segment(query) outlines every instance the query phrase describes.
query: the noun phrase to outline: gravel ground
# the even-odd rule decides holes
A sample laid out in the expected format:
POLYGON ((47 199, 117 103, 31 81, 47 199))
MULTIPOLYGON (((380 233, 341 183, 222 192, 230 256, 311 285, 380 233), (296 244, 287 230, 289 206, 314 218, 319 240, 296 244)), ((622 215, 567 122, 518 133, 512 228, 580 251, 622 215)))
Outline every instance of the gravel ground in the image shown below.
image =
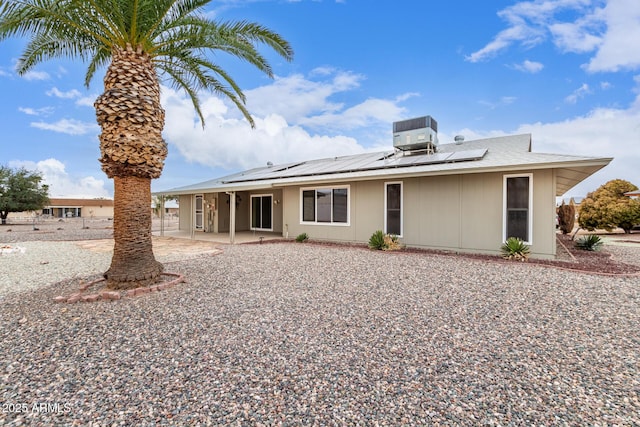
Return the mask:
POLYGON ((34 225, 30 224, 11 224, 0 227, 0 243, 10 243, 32 241, 69 241, 113 238, 113 233, 112 226, 113 222, 108 220, 94 220, 88 219, 84 221, 82 219, 74 218, 76 219, 54 220, 47 220, 34 225))
MULTIPOLYGON (((227 246, 221 255, 168 263, 166 270, 186 274, 188 282, 163 292, 112 302, 67 305, 51 304, 52 297, 75 288, 77 279, 5 296, 0 301, 0 425, 152 426, 157 425, 551 425, 640 425, 640 277, 603 277, 526 264, 494 263, 442 255, 375 252, 366 249, 280 242, 276 244, 227 246)), ((614 255, 638 263, 638 247, 615 247, 614 255)))

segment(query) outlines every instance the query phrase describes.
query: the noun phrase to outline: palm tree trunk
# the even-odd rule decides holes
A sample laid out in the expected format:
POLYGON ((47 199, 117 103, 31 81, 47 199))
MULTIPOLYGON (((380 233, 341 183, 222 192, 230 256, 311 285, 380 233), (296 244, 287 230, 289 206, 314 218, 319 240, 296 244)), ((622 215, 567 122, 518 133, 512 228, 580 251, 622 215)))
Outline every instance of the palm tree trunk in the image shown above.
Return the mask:
POLYGON ((126 289, 149 285, 155 282, 163 270, 162 264, 156 261, 152 250, 150 178, 131 177, 114 177, 114 238, 115 242, 114 251, 110 268, 104 275, 107 280, 107 287, 114 289, 126 289))
POLYGON ((112 60, 104 79, 105 91, 95 102, 97 120, 101 127, 100 144, 102 168, 109 178, 114 178, 114 251, 111 266, 104 275, 111 289, 127 289, 158 282, 163 266, 156 261, 152 250, 151 229, 151 206, 150 181, 160 176, 167 153, 167 147, 161 135, 164 124, 164 111, 160 104, 160 91, 159 82, 151 58, 140 49, 128 45, 126 49, 116 49, 112 54, 112 60))

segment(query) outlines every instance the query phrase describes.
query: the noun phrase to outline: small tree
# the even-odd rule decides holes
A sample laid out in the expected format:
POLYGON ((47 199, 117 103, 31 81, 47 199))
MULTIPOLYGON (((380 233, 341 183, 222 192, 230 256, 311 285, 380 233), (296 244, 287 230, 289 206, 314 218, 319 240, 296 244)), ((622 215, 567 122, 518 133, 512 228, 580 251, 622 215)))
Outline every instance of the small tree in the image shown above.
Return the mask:
POLYGON ((563 202, 562 205, 558 209, 558 221, 559 227, 563 234, 569 234, 573 230, 575 223, 575 207, 572 201, 568 205, 563 202))
POLYGON ((48 203, 48 186, 41 183, 42 177, 39 173, 29 171, 23 168, 14 170, 4 166, 0 166, 0 215, 1 223, 5 226, 7 217, 10 212, 18 212, 40 210, 48 203))
POLYGON ((579 219, 579 226, 591 231, 597 228, 610 231, 618 227, 622 228, 626 233, 630 233, 631 230, 635 225, 640 224, 640 200, 634 200, 624 194, 624 193, 637 190, 639 188, 627 181, 619 179, 615 179, 604 184, 595 191, 588 194, 581 204, 579 219))

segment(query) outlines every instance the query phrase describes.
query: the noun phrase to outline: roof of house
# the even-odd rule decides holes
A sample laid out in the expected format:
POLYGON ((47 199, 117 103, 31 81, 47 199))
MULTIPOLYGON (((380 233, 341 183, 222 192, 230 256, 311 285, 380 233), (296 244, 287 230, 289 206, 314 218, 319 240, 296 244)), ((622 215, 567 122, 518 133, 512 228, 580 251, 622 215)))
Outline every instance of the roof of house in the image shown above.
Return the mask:
POLYGON ((113 206, 113 199, 93 199, 63 198, 50 198, 47 207, 77 207, 100 206, 113 206))
POLYGON ((292 185, 308 185, 332 182, 379 179, 392 179, 421 176, 543 169, 556 169, 556 195, 560 196, 575 185, 608 164, 613 158, 601 158, 531 152, 531 134, 499 137, 439 145, 435 154, 410 154, 392 151, 367 153, 261 167, 190 185, 153 193, 168 195, 191 194, 197 192, 241 191, 292 185))

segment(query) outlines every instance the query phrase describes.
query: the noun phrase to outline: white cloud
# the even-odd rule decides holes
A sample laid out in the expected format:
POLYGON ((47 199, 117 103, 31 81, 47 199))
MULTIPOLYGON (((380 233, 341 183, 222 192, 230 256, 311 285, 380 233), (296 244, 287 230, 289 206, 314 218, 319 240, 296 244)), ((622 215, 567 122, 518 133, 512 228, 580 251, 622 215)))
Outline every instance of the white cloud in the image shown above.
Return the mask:
POLYGON ((578 100, 582 98, 588 94, 592 93, 588 85, 586 83, 582 85, 577 89, 570 95, 565 98, 565 102, 571 104, 576 104, 578 100))
POLYGON ((585 53, 595 52, 585 68, 589 72, 610 71, 618 71, 622 69, 640 69, 640 2, 635 0, 533 0, 519 2, 500 11, 498 15, 507 22, 507 28, 501 31, 486 45, 465 58, 472 63, 491 58, 513 45, 518 44, 526 48, 534 46, 548 39, 562 52, 585 53))
POLYGON ((48 73, 40 71, 30 71, 22 75, 23 78, 29 81, 33 81, 35 80, 37 81, 46 80, 50 79, 50 75, 48 73))
POLYGON ((53 113, 54 109, 51 107, 44 107, 36 109, 28 107, 18 107, 18 110, 23 113, 28 115, 39 116, 47 116, 53 113))
POLYGON ((81 96, 81 94, 78 90, 74 89, 65 92, 61 91, 56 87, 54 87, 45 93, 48 96, 53 96, 58 98, 67 99, 73 99, 77 98, 81 96))
POLYGON ((478 101, 478 103, 487 107, 492 110, 497 108, 500 107, 512 104, 517 101, 517 97, 509 96, 503 96, 497 101, 491 102, 493 101, 488 101, 484 100, 478 101))
POLYGON ((589 114, 564 121, 555 123, 542 123, 528 124, 520 126, 517 132, 533 133, 534 151, 601 157, 614 157, 613 163, 570 191, 570 195, 583 196, 589 191, 593 191, 604 182, 618 178, 628 180, 640 186, 640 179, 637 172, 637 166, 640 162, 640 152, 636 147, 640 136, 640 97, 629 109, 600 108, 592 110, 589 114))
MULTIPOLYGON (((584 196, 609 180, 621 178, 640 186, 640 177, 637 171, 640 160, 640 152, 637 148, 637 143, 640 139, 640 94, 633 104, 626 108, 597 108, 584 115, 558 122, 521 124, 518 128, 508 132, 499 130, 491 131, 480 131, 469 129, 461 129, 454 134, 463 134, 467 140, 477 139, 515 134, 528 133, 532 134, 532 148, 533 152, 563 154, 581 156, 615 158, 610 164, 569 191, 567 196, 584 196)), ((453 141, 453 136, 440 134, 440 142, 453 141)))
POLYGON ((51 158, 37 162, 29 161, 12 161, 8 163, 11 168, 23 167, 29 170, 38 170, 42 175, 43 179, 43 183, 49 185, 49 197, 86 198, 111 197, 108 190, 105 187, 105 182, 92 176, 78 177, 70 176, 67 172, 64 163, 54 158, 51 158))
POLYGON ((576 22, 569 22, 557 23, 549 25, 549 29, 555 44, 561 51, 566 52, 581 53, 590 52, 596 49, 602 42, 601 36, 589 33, 589 27, 594 23, 592 19, 583 19, 576 22))
POLYGON ((342 72, 327 68, 313 70, 312 74, 327 78, 327 80, 319 81, 309 80, 299 73, 283 78, 277 77, 272 84, 245 91, 247 99, 247 105, 253 114, 260 116, 265 116, 275 111, 289 122, 293 123, 312 114, 319 114, 339 111, 343 108, 343 104, 330 101, 329 97, 337 93, 348 91, 357 88, 364 77, 360 75, 347 72, 342 72))
MULTIPOLYGON (((357 88, 362 77, 354 74, 325 69, 313 75, 324 77, 322 81, 312 81, 299 74, 277 79, 272 83, 246 92, 248 105, 257 126, 253 130, 236 110, 227 106, 223 100, 211 95, 202 94, 202 108, 206 125, 204 130, 194 116, 193 107, 185 95, 163 86, 162 100, 166 113, 165 137, 170 144, 174 145, 186 160, 210 166, 236 170, 260 166, 269 161, 276 163, 351 154, 367 151, 379 146, 379 140, 388 134, 390 140, 390 122, 401 119, 404 109, 398 104, 416 94, 403 94, 392 100, 371 98, 350 107, 331 101, 332 95, 357 88), (352 134, 359 134, 363 143, 359 143, 352 134)), ((388 142, 383 148, 389 149, 388 142)))
POLYGON ((186 160, 214 167, 229 169, 246 169, 266 164, 267 160, 276 163, 362 152, 366 150, 355 139, 344 136, 333 137, 310 134, 300 126, 290 125, 283 116, 275 113, 264 116, 254 115, 255 129, 251 129, 246 121, 226 116, 227 110, 220 100, 212 97, 206 100, 202 105, 207 127, 203 130, 199 123, 194 120, 192 105, 186 97, 169 89, 163 88, 163 102, 166 113, 166 121, 164 135, 168 142, 175 146, 186 160))
POLYGON ((97 95, 89 95, 91 96, 80 97, 76 100, 75 104, 79 106, 89 107, 92 108, 94 107, 94 103, 97 97, 97 95))
POLYGON ((540 72, 544 67, 543 63, 532 61, 526 60, 519 64, 515 64, 511 67, 520 71, 533 74, 540 72))
POLYGON ((640 67, 640 3, 636 0, 609 0, 603 14, 603 18, 606 23, 607 29, 602 37, 602 41, 596 54, 587 65, 586 69, 591 72, 604 71, 617 71, 623 69, 636 69, 640 67))
POLYGON ((96 133, 100 130, 96 123, 84 122, 73 119, 62 119, 54 123, 40 122, 34 122, 30 123, 31 127, 72 135, 82 135, 93 132, 96 133))

